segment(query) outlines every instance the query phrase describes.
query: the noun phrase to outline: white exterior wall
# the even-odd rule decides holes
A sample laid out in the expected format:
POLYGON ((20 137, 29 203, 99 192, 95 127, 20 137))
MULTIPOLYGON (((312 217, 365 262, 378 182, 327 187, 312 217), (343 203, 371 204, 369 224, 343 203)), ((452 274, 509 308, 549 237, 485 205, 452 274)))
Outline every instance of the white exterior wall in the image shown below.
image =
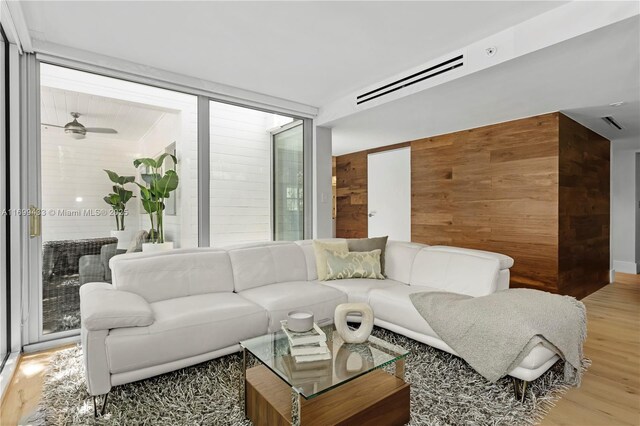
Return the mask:
MULTIPOLYGON (((110 207, 102 198, 112 191, 113 185, 103 169, 110 169, 121 175, 136 175, 132 162, 138 151, 138 141, 124 141, 91 135, 84 139, 77 140, 71 138, 58 129, 42 130, 42 208, 47 215, 42 217, 42 241, 110 237, 110 231, 116 229, 114 216, 64 215, 57 211, 55 215, 50 214, 50 210, 68 210, 81 211, 85 209, 93 209, 111 211, 110 207)), ((126 229, 137 228, 138 203, 133 198, 127 205, 130 214, 125 220, 126 229)), ((131 184, 127 186, 136 193, 135 186, 131 184)))
POLYGON ((210 102, 210 237, 211 247, 234 243, 261 241, 268 241, 272 240, 271 220, 271 135, 269 130, 292 120, 278 115, 216 102, 210 102))

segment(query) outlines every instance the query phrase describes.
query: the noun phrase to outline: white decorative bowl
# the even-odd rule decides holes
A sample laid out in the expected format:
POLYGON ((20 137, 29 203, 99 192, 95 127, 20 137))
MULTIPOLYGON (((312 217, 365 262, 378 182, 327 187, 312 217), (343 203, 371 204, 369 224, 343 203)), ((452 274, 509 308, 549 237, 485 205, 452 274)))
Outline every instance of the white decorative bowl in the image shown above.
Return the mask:
POLYGON ((312 329, 314 325, 314 316, 312 312, 306 311, 296 310, 288 313, 287 318, 287 327, 290 331, 297 332, 306 332, 312 329))

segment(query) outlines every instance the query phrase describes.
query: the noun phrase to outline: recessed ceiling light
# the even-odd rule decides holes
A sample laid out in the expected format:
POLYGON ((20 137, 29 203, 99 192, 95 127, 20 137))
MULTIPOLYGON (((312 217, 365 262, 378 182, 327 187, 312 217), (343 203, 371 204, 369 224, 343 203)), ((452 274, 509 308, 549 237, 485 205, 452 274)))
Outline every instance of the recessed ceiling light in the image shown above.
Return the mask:
POLYGON ((621 106, 626 102, 622 101, 617 102, 611 103, 608 105, 612 107, 617 107, 621 106))
POLYGON ((83 198, 81 197, 76 197, 75 201, 78 202, 82 202, 83 200, 83 198))

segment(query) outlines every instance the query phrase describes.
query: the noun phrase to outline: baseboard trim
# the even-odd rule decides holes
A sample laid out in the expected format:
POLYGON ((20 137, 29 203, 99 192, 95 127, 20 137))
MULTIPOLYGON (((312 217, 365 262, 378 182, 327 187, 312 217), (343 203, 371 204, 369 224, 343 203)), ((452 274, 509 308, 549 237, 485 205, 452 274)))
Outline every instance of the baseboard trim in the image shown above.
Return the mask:
POLYGON ((0 408, 4 402, 4 398, 17 370, 17 366, 18 366, 21 355, 18 351, 10 354, 5 363, 4 367, 0 373, 0 408))
POLYGON ((640 270, 637 263, 633 262, 624 261, 620 261, 614 260, 613 263, 613 269, 617 272, 632 274, 639 274, 640 270))
POLYGON ((80 335, 57 339, 33 344, 26 345, 22 348, 24 353, 31 353, 38 352, 68 345, 80 343, 80 335))

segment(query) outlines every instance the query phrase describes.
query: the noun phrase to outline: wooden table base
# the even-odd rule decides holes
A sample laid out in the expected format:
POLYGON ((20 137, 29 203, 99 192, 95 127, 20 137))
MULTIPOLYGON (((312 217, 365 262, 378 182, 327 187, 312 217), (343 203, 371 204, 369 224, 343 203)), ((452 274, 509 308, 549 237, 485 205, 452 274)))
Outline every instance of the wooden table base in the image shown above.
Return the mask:
MULTIPOLYGON (((410 385, 400 379, 381 370, 376 370, 311 399, 300 398, 300 417, 302 426, 356 425, 387 426, 404 425, 410 421, 410 385)), ((292 389, 266 367, 261 365, 247 370, 246 375, 246 414, 255 426, 279 426, 292 425, 292 389)))

